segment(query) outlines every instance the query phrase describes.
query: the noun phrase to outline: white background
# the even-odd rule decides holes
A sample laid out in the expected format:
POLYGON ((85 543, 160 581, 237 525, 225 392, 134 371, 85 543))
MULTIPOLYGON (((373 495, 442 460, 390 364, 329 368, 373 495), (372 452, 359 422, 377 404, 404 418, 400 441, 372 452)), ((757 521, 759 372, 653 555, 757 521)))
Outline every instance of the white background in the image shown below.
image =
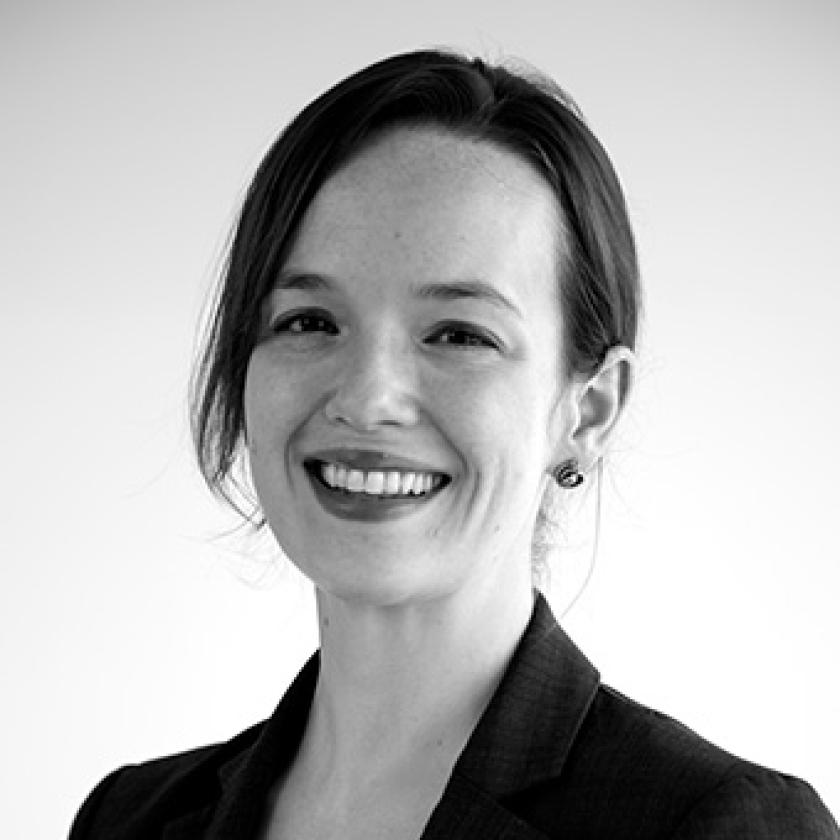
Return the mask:
MULTIPOLYGON (((636 699, 663 709, 730 750, 811 780, 835 814, 840 813, 838 650, 840 615, 838 324, 840 243, 840 4, 828 0, 462 2, 198 2, 4 0, 0 6, 0 179, 3 526, 0 532, 3 691, 0 695, 0 832, 10 838, 62 837, 84 795, 105 772, 120 764, 224 738, 268 714, 314 642, 310 598, 298 579, 249 558, 245 540, 217 536, 235 522, 205 494, 191 460, 184 401, 197 326, 243 187, 276 131, 307 101, 346 73, 387 54, 420 46, 447 45, 488 56, 519 55, 552 75, 576 97, 622 173, 639 241, 647 301, 638 392, 604 482, 601 540, 594 578, 563 623, 610 683, 636 699)), ((576 517, 570 549, 557 565, 553 601, 561 613, 582 580, 594 542, 594 494, 576 517)))

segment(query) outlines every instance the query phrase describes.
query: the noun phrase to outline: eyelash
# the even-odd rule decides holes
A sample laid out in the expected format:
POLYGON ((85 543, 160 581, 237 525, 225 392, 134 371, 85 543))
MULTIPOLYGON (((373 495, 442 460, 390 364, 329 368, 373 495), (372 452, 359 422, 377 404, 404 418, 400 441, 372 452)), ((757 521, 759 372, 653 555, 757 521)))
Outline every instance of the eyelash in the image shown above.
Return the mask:
MULTIPOLYGON (((428 343, 436 343, 461 350, 468 349, 486 349, 499 350, 503 344, 493 335, 468 323, 458 322, 451 322, 439 326, 424 341, 428 343), (448 340, 440 341, 443 336, 461 336, 463 340, 457 341, 448 340)), ((340 331, 329 314, 319 310, 309 310, 305 311, 289 313, 275 320, 269 327, 274 335, 281 334, 304 335, 316 332, 323 332, 329 335, 337 335, 340 331), (295 324, 303 326, 306 322, 315 329, 293 329, 295 324)))
POLYGON ((309 310, 305 311, 289 313, 272 322, 270 329, 273 334, 285 333, 302 335, 315 330, 292 329, 292 324, 305 322, 317 322, 322 326, 327 325, 325 332, 331 335, 338 335, 338 330, 328 313, 316 310, 309 310))
POLYGON ((501 343, 493 335, 486 331, 477 328, 472 325, 458 322, 444 324, 431 334, 428 338, 439 338, 445 335, 463 335, 467 340, 459 342, 445 341, 439 343, 445 345, 454 346, 460 349, 472 348, 500 350, 501 343))

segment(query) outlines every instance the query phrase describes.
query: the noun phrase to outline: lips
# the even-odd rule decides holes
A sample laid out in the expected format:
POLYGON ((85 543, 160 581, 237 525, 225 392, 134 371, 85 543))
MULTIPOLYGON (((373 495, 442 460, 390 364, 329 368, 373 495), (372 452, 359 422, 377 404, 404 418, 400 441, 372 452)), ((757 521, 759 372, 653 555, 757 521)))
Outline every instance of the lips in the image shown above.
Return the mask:
POLYGON ((427 495, 436 491, 450 480, 446 474, 435 471, 395 470, 360 470, 339 462, 315 460, 309 460, 304 464, 307 471, 313 478, 332 490, 352 494, 361 494, 381 498, 402 497, 427 495))
POLYGON ((341 464, 349 468, 365 471, 372 470, 393 470, 405 472, 425 472, 445 474, 444 471, 436 469, 434 465, 383 450, 337 447, 308 452, 305 461, 318 461, 341 464))
POLYGON ((452 480, 449 475, 410 459, 406 459, 382 452, 354 450, 330 450, 304 460, 304 467, 318 500, 327 511, 341 518, 357 519, 370 521, 387 519, 410 513, 436 496, 452 480))

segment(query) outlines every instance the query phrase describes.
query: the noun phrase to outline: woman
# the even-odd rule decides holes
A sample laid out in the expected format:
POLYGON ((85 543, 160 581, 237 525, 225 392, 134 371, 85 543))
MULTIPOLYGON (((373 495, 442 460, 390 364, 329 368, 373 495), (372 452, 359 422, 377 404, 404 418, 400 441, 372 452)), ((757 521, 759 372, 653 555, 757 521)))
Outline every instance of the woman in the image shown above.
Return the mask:
POLYGON ((283 550, 316 586, 320 645, 270 718, 223 744, 117 770, 95 788, 75 820, 71 838, 562 838, 839 837, 836 825, 808 784, 731 756, 677 723, 600 685, 598 674, 560 629, 532 582, 533 553, 545 510, 597 468, 632 391, 639 292, 634 244, 621 190, 606 155, 567 97, 549 83, 441 52, 417 52, 381 61, 340 83, 306 108, 281 135, 261 165, 246 197, 197 381, 195 430, 199 461, 211 487, 236 503, 238 466, 246 456, 260 511, 283 550))

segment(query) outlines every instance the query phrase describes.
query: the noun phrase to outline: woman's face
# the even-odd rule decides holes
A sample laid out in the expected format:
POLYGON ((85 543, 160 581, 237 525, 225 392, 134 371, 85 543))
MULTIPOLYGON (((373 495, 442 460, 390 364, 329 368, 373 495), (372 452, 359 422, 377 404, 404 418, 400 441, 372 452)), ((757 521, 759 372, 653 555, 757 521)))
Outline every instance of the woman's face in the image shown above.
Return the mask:
POLYGON ((245 390, 247 441, 253 481, 268 522, 285 553, 321 590, 342 597, 384 606, 446 596, 463 587, 530 577, 530 546, 535 519, 549 469, 556 462, 562 338, 557 286, 561 223, 552 190, 523 159, 487 143, 466 140, 440 130, 402 129, 380 138, 324 184, 309 207, 282 273, 265 302, 261 338, 250 359, 245 390))

